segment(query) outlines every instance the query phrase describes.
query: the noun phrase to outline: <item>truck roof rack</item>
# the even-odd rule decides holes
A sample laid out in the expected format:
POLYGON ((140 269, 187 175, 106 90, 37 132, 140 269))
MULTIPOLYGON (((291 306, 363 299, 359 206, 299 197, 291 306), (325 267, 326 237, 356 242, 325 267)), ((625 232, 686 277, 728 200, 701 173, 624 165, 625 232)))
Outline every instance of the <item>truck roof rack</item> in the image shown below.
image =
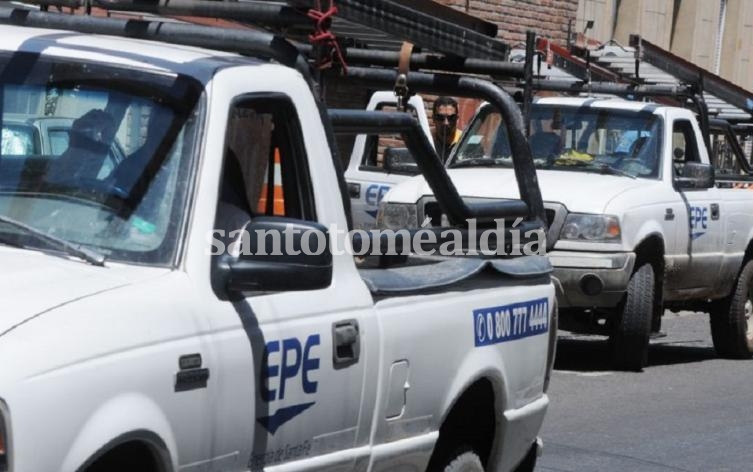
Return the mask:
MULTIPOLYGON (((336 16, 329 12, 323 15, 329 29, 347 45, 373 49, 398 50, 403 41, 408 41, 425 50, 457 57, 499 61, 507 58, 509 47, 496 38, 497 29, 494 24, 427 0, 336 0, 336 16)), ((255 0, 229 1, 195 0, 28 0, 24 3, 37 5, 45 9, 52 7, 85 8, 88 13, 92 8, 111 11, 140 12, 168 16, 220 18, 272 28, 276 32, 284 31, 287 38, 304 39, 315 30, 316 18, 308 14, 319 2, 310 0, 268 1, 255 0)))
MULTIPOLYGON (((713 73, 707 71, 636 35, 631 35, 628 47, 611 41, 592 48, 558 46, 540 38, 536 49, 543 55, 548 55, 552 64, 572 76, 572 80, 564 81, 553 87, 563 91, 588 93, 590 83, 592 92, 616 95, 652 96, 656 102, 680 106, 686 106, 689 91, 699 95, 709 110, 709 115, 727 120, 734 124, 753 123, 753 94, 713 73), (597 85, 602 81, 612 82, 608 86, 597 85), (571 90, 565 90, 567 81, 571 90), (618 87, 615 83, 623 84, 618 87)), ((550 90, 545 84, 537 84, 534 88, 550 90)))

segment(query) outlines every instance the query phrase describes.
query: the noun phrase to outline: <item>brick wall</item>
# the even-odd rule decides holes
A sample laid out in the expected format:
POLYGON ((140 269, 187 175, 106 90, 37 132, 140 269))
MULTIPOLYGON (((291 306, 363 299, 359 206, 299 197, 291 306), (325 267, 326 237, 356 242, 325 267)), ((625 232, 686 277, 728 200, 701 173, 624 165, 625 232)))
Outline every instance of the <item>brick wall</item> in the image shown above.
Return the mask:
POLYGON ((525 32, 530 29, 540 35, 564 44, 567 34, 568 20, 575 20, 578 6, 578 0, 434 0, 440 3, 454 8, 498 25, 499 29, 498 37, 508 42, 513 43, 525 40, 525 32))

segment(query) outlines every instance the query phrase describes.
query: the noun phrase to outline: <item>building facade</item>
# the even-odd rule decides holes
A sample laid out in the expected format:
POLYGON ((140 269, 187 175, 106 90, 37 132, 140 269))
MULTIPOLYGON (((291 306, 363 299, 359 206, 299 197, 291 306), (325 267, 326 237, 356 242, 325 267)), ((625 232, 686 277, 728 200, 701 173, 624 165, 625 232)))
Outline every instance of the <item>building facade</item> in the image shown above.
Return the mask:
POLYGON ((753 88, 753 1, 747 0, 578 0, 575 30, 601 42, 613 40, 621 44, 627 44, 629 34, 639 34, 645 39, 675 54, 748 90, 753 88), (592 27, 587 30, 589 20, 593 22, 592 27))

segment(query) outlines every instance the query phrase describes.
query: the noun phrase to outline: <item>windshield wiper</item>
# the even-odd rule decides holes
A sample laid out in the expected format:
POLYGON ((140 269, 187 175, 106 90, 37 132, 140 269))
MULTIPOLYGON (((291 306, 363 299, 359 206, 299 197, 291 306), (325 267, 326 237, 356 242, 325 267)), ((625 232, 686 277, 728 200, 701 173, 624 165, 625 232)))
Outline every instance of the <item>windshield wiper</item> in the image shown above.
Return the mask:
POLYGON ((637 176, 623 170, 616 168, 610 166, 606 164, 603 164, 595 168, 604 174, 617 175, 628 177, 633 179, 637 179, 637 176))
POLYGON ((100 266, 105 266, 105 255, 93 250, 46 233, 6 216, 0 215, 0 223, 5 223, 15 228, 23 230, 25 233, 30 234, 50 244, 60 246, 67 254, 81 259, 93 265, 100 266))
POLYGON ((448 166, 450 168, 475 167, 492 166, 504 165, 504 163, 500 162, 496 159, 487 157, 478 157, 474 158, 469 158, 457 160, 448 166))

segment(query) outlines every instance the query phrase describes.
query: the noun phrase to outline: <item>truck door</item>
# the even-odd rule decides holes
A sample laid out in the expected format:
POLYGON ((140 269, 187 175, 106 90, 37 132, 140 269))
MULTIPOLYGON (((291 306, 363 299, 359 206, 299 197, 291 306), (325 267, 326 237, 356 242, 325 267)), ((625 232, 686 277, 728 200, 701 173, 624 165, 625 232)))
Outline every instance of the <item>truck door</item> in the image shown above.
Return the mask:
MULTIPOLYGON (((358 438, 365 368, 363 317, 370 312, 371 300, 356 273, 344 271, 335 254, 333 282, 327 289, 273 293, 253 292, 230 298, 217 292, 211 318, 218 336, 215 345, 220 362, 213 370, 219 371, 221 387, 215 407, 216 456, 237 454, 238 462, 229 462, 226 467, 241 466, 256 470, 283 463, 298 468, 310 467, 314 458, 328 470, 351 470, 358 456, 368 456, 368 437, 358 438)), ((224 159, 214 233, 230 252, 259 250, 238 244, 243 238, 229 236, 232 231, 242 229, 247 221, 259 216, 316 221, 328 225, 326 214, 341 201, 336 188, 315 190, 312 181, 320 169, 313 168, 322 156, 309 157, 300 117, 297 98, 281 93, 237 97, 231 103, 224 147, 224 159), (315 195, 328 195, 329 201, 318 201, 315 195)), ((310 249, 316 250, 320 242, 311 237, 310 249)), ((317 117, 315 110, 308 110, 304 116, 317 117)))
MULTIPOLYGON (((678 289, 713 290, 713 284, 709 282, 717 279, 723 256, 723 227, 721 214, 724 210, 719 190, 714 186, 702 189, 677 189, 683 204, 680 208, 680 221, 677 225, 676 246, 684 255, 686 269, 678 271, 671 276, 675 279, 671 285, 678 289)), ((697 124, 687 119, 678 119, 673 122, 671 141, 672 145, 673 172, 675 177, 681 175, 686 162, 709 162, 704 144, 696 138, 700 135, 697 124)))

